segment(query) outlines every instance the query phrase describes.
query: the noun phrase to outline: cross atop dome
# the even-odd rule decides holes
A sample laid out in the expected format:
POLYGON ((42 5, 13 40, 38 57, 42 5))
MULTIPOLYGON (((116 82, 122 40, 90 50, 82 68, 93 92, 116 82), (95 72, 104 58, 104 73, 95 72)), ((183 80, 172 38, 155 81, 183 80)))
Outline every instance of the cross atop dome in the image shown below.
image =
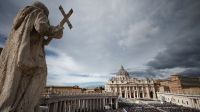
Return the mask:
POLYGON ((124 70, 124 68, 122 64, 121 66, 121 70, 124 70))

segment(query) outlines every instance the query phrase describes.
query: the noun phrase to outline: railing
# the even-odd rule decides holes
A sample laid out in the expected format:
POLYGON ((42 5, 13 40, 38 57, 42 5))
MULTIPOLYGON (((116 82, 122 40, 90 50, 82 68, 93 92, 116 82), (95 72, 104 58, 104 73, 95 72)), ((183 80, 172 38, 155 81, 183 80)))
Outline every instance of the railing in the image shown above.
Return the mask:
POLYGON ((116 93, 64 93, 60 94, 54 93, 50 93, 48 94, 43 94, 40 96, 45 97, 49 98, 47 97, 59 96, 83 96, 81 97, 88 96, 96 96, 94 97, 98 96, 96 97, 103 96, 112 96, 116 97, 119 95, 116 93))

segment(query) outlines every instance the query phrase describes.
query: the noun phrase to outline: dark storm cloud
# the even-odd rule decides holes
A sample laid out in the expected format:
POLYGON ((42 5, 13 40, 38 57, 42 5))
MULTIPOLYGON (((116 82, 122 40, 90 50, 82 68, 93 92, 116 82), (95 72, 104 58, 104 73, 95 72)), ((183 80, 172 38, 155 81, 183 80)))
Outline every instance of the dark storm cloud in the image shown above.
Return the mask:
MULTIPOLYGON (((172 33, 173 33, 173 37, 166 45, 166 50, 162 51, 155 56, 154 60, 150 61, 147 65, 156 69, 162 69, 183 68, 195 68, 200 66, 200 11, 199 13, 200 7, 200 1, 196 0, 189 1, 185 0, 184 2, 178 2, 174 4, 174 8, 171 13, 171 16, 170 16, 166 18, 165 17, 166 27, 170 28, 176 28, 172 33)), ((191 70, 187 70, 183 73, 189 73, 188 71, 192 72, 193 70, 189 69, 191 70)), ((194 72, 197 73, 197 70, 194 72)))
POLYGON ((160 69, 173 68, 177 67, 188 68, 196 67, 200 66, 200 34, 197 34, 199 32, 192 32, 196 34, 189 35, 188 35, 185 37, 179 39, 168 45, 170 46, 164 51, 158 54, 153 61, 149 62, 148 65, 154 67, 152 68, 160 69))
POLYGON ((8 35, 8 34, 10 30, 13 19, 16 14, 20 9, 21 7, 22 9, 22 6, 26 4, 29 1, 25 1, 19 0, 20 1, 10 0, 4 0, 6 1, 2 1, 0 5, 0 20, 1 24, 0 33, 3 33, 4 35, 8 35))
POLYGON ((190 68, 188 69, 187 69, 182 72, 178 73, 179 74, 185 76, 191 76, 196 77, 200 77, 200 69, 198 68, 190 68))
POLYGON ((169 73, 168 71, 164 70, 151 69, 147 68, 148 69, 138 70, 131 70, 129 71, 129 75, 133 77, 148 78, 159 78, 164 79, 162 78, 167 78, 167 77, 169 73))

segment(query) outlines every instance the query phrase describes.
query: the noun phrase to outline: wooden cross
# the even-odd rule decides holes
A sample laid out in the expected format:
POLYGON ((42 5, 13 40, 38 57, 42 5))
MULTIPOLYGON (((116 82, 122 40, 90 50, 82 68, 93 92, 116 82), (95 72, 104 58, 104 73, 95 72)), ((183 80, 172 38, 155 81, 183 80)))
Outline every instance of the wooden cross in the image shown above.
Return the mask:
POLYGON ((64 11, 64 10, 60 4, 59 8, 61 12, 64 17, 60 23, 60 26, 63 27, 65 22, 67 22, 69 28, 71 29, 72 28, 72 24, 70 23, 69 18, 72 14, 73 12, 73 10, 71 8, 70 11, 66 14, 64 11))
MULTIPOLYGON (((72 25, 69 20, 69 18, 72 14, 73 13, 73 9, 69 9, 71 10, 66 14, 64 10, 60 4, 59 9, 64 17, 60 23, 59 26, 62 27, 63 27, 65 23, 67 23, 69 28, 72 29, 72 25)), ((53 38, 49 37, 48 38, 46 41, 47 46, 49 43, 52 39, 53 38)))

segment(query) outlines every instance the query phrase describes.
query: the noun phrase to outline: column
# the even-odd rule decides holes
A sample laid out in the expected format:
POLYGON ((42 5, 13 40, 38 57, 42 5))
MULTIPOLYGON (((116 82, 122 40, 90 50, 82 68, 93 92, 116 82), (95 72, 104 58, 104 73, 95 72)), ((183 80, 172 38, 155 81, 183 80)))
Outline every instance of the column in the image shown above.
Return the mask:
POLYGON ((148 85, 146 86, 147 98, 150 98, 150 94, 148 85))
POLYGON ((72 105, 72 112, 75 112, 76 108, 75 107, 76 103, 76 99, 74 99, 72 105))
POLYGON ((66 102, 64 100, 63 103, 62 112, 66 112, 66 102))
POLYGON ((61 112, 62 104, 62 102, 58 102, 58 107, 57 112, 61 112))
POLYGON ((133 85, 131 88, 131 98, 134 98, 133 90, 134 92, 133 87, 133 85))
POLYGON ((136 89, 137 93, 137 98, 139 98, 139 87, 137 85, 137 91, 136 89))
POLYGON ((73 103, 73 100, 70 100, 69 103, 69 112, 73 112, 73 105, 72 107, 73 103))
POLYGON ((130 87, 128 85, 128 98, 130 98, 130 87))
POLYGON ((96 102, 96 111, 99 111, 99 99, 97 97, 96 102))
POLYGON ((94 111, 94 100, 92 98, 91 103, 92 111, 94 111))
POLYGON ((75 112, 76 108, 75 106, 76 104, 76 99, 74 99, 73 102, 72 106, 73 110, 72 112, 75 112))
POLYGON ((54 103, 50 103, 52 104, 49 104, 49 112, 53 112, 54 110, 53 111, 54 107, 54 103))
POLYGON ((110 98, 111 109, 112 108, 113 110, 113 105, 112 98, 110 98))
POLYGON ((100 98, 100 112, 102 111, 102 98, 100 98))
POLYGON ((68 107, 68 112, 72 112, 72 108, 71 104, 72 106, 72 101, 70 100, 66 103, 68 104, 67 107, 68 105, 67 109, 68 107))
POLYGON ((90 99, 88 99, 87 102, 88 106, 87 104, 88 107, 88 111, 90 112, 90 99))
POLYGON ((87 111, 90 112, 90 107, 89 106, 90 102, 88 98, 87 101, 87 111))
POLYGON ((128 85, 127 90, 127 98, 130 98, 130 87, 128 85))
POLYGON ((95 112, 96 110, 97 104, 96 99, 93 99, 93 103, 94 105, 93 108, 95 112))
POLYGON ((125 87, 125 98, 127 98, 127 87, 125 87))
POLYGON ((85 108, 84 112, 88 112, 88 99, 85 99, 85 108))
POLYGON ((131 86, 129 86, 129 98, 132 98, 131 90, 131 86))
POLYGON ((142 86, 142 96, 144 99, 144 92, 145 94, 144 90, 144 86, 142 86))
POLYGON ((122 97, 122 93, 121 86, 119 88, 119 94, 120 92, 119 96, 122 97))
POLYGON ((118 98, 116 98, 115 101, 115 108, 118 109, 118 98))
POLYGON ((82 112, 83 106, 83 100, 81 99, 79 99, 79 108, 80 112, 82 112))
POLYGON ((71 112, 72 112, 72 105, 71 107, 72 103, 69 103, 72 101, 68 102, 69 106, 68 104, 68 111, 71 112))
POLYGON ((156 94, 154 86, 153 89, 153 98, 156 99, 156 94))
POLYGON ((81 110, 80 108, 81 112, 83 111, 85 107, 84 108, 85 102, 84 101, 86 100, 82 99, 81 104, 81 110))
POLYGON ((98 98, 98 111, 102 110, 101 109, 101 100, 102 99, 98 98))
POLYGON ((115 93, 119 93, 117 91, 117 87, 115 87, 115 93))
POLYGON ((92 112, 92 99, 90 99, 90 105, 89 103, 90 111, 91 112, 92 112))
POLYGON ((95 111, 99 110, 98 109, 98 99, 94 99, 95 101, 95 111))
POLYGON ((86 112, 86 99, 84 99, 83 102, 83 111, 86 112))
POLYGON ((103 98, 103 109, 104 111, 105 103, 105 98, 103 98))
POLYGON ((101 105, 101 109, 100 109, 102 112, 103 108, 103 99, 101 97, 100 101, 101 105))
POLYGON ((66 100, 65 105, 66 103, 66 112, 69 112, 69 103, 68 102, 70 101, 66 100))
POLYGON ((93 99, 93 110, 96 111, 97 105, 97 103, 96 99, 93 99))
POLYGON ((54 104, 53 112, 57 112, 58 110, 58 103, 57 102, 55 103, 54 104))
POLYGON ((86 112, 86 99, 83 99, 83 112, 86 112))
POLYGON ((80 107, 81 99, 79 99, 77 100, 77 104, 76 108, 79 109, 80 109, 81 105, 80 107))

